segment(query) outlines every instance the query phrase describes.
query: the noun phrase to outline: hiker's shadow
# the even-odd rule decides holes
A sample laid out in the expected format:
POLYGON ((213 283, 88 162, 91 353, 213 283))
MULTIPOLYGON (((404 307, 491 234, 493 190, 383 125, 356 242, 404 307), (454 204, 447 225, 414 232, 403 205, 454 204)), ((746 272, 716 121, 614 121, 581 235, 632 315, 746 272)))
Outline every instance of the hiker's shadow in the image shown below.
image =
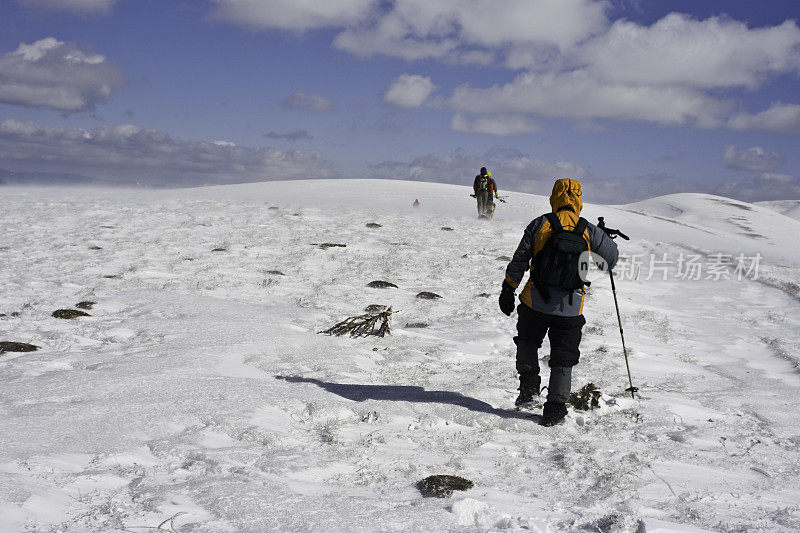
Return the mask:
POLYGON ((463 407, 472 411, 490 414, 509 419, 519 419, 536 420, 539 416, 513 410, 498 409, 483 401, 450 391, 430 391, 418 386, 396 385, 366 385, 328 382, 312 378, 307 378, 299 376, 287 376, 277 375, 276 378, 292 383, 310 383, 318 386, 329 392, 350 400, 359 402, 367 400, 402 401, 408 402, 448 404, 463 407))

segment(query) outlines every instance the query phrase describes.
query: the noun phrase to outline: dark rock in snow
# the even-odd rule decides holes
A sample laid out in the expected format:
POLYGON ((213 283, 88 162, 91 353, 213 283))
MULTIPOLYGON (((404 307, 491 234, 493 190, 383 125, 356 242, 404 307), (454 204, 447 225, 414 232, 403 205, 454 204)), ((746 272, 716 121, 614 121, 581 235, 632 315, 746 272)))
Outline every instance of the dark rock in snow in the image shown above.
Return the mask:
POLYGON ((379 304, 369 304, 364 310, 368 313, 380 313, 386 311, 387 308, 388 310, 388 306, 379 304))
POLYGON ((444 226, 446 227, 439 228, 443 231, 454 231, 453 228, 444 226))
POLYGON ((416 295, 417 298, 422 299, 429 299, 427 300, 439 299, 443 297, 435 293, 426 291, 422 291, 416 295))
POLYGON ((97 302, 89 301, 82 301, 75 305, 79 309, 87 310, 91 310, 96 303, 97 302))
POLYGON ((421 494, 425 497, 429 497, 446 498, 451 496, 454 490, 463 491, 471 489, 474 485, 470 480, 458 476, 444 475, 432 475, 420 481, 416 485, 421 494))
POLYGON ((90 248, 88 249, 93 250, 102 250, 102 247, 96 245, 92 245, 88 247, 90 248))
POLYGON ((266 272, 267 274, 274 275, 284 276, 286 275, 282 272, 278 270, 270 270, 266 272))
POLYGON ((366 224, 366 227, 371 228, 380 228, 383 226, 380 224, 372 222, 366 224))
POLYGON ((83 311, 70 309, 60 309, 53 312, 52 315, 53 317, 61 319, 72 319, 85 316, 92 316, 87 313, 83 311))
POLYGON ((334 243, 323 243, 318 245, 320 248, 325 249, 336 247, 341 247, 343 248, 347 246, 346 244, 334 243))
POLYGON ((491 297, 491 294, 487 293, 480 293, 482 294, 478 294, 477 297, 487 298, 491 297))
POLYGON ((271 206, 267 209, 272 210, 277 210, 280 208, 276 206, 271 206))
POLYGON ((223 247, 217 247, 213 249, 212 248, 212 252, 226 252, 227 250, 227 248, 223 247))
POLYGON ((104 275, 103 278, 108 279, 119 279, 122 277, 119 275, 104 275))
POLYGON ((388 281, 376 280, 377 281, 372 281, 367 284, 367 287, 374 288, 398 288, 398 286, 388 281))
POLYGON ((408 328, 422 329, 430 327, 429 326, 429 324, 422 322, 416 322, 414 323, 407 323, 405 327, 408 328))
POLYGON ((2 341, 0 344, 0 353, 9 352, 28 352, 37 351, 39 347, 31 344, 19 342, 6 341, 2 341))
POLYGON ((498 257, 497 256, 496 260, 501 261, 510 261, 511 259, 511 257, 503 255, 498 257))

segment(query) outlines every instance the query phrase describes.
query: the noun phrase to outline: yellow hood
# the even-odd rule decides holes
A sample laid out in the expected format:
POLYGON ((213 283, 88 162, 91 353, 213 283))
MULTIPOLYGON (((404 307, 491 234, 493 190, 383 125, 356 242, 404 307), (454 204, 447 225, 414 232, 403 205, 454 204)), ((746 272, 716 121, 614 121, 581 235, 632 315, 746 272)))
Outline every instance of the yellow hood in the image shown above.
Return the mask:
POLYGON ((571 207, 578 216, 581 212, 582 208, 582 186, 580 182, 573 179, 566 178, 562 179, 558 179, 554 184, 550 198, 550 202, 553 212, 557 212, 561 208, 567 206, 571 207))

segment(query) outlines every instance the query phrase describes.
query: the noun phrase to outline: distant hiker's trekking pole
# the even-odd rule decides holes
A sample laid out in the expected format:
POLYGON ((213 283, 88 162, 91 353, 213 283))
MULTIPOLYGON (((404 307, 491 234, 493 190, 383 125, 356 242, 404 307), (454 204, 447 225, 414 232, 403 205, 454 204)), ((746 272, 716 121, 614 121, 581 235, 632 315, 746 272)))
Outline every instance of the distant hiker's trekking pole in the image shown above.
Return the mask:
MULTIPOLYGON (((618 319, 619 329, 621 337, 623 349, 630 386, 626 391, 631 393, 633 399, 636 399, 634 394, 639 389, 633 386, 631 374, 627 352, 624 340, 624 335, 618 303, 613 273, 613 269, 609 269, 609 273, 616 311, 618 319)), ((604 217, 598 217, 598 222, 597 227, 604 231, 604 233, 612 239, 614 239, 618 236, 626 240, 630 238, 620 231, 615 229, 610 229, 605 226, 604 217)))

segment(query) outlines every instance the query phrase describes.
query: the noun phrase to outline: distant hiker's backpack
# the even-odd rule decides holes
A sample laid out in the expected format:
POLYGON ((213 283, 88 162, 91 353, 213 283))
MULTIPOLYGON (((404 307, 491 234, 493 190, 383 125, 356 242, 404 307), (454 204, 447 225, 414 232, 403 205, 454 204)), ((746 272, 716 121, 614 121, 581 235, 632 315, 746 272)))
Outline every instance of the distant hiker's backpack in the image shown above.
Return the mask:
POLYGON ((533 284, 546 303, 550 299, 549 286, 570 290, 570 306, 572 302, 572 291, 581 288, 586 284, 581 280, 579 273, 579 262, 581 254, 589 250, 589 246, 583 235, 588 223, 582 216, 573 230, 564 230, 556 213, 546 213, 546 217, 550 224, 552 232, 542 249, 536 254, 533 260, 533 284))
POLYGON ((489 185, 489 177, 487 176, 479 176, 478 180, 477 189, 479 191, 484 191, 488 189, 489 185))

